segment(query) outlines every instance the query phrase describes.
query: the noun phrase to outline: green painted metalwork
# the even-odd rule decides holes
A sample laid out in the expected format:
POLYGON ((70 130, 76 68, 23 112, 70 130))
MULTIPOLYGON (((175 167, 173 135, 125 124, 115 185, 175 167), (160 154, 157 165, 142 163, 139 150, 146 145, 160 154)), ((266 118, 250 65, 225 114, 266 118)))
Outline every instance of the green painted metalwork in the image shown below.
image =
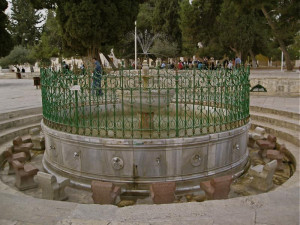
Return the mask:
POLYGON ((249 68, 241 68, 234 70, 155 70, 149 70, 149 75, 144 76, 141 71, 120 70, 102 75, 101 86, 95 86, 91 73, 77 74, 70 72, 57 72, 46 69, 41 69, 42 100, 43 104, 43 115, 45 124, 54 129, 75 134, 90 136, 127 139, 140 138, 163 138, 190 137, 225 131, 244 125, 249 122, 249 68))

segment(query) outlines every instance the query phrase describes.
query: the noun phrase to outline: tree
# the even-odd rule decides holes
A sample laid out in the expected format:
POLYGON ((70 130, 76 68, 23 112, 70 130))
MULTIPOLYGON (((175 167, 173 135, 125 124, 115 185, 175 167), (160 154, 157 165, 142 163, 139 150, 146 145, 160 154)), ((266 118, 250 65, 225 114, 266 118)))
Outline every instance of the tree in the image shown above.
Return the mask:
POLYGON ((169 58, 174 58, 178 56, 180 50, 176 42, 170 42, 166 40, 158 39, 154 42, 154 44, 150 50, 150 53, 154 54, 156 57, 169 58))
MULTIPOLYGON (((152 22, 154 6, 154 0, 150 0, 139 5, 139 10, 136 21, 137 23, 137 30, 138 32, 142 32, 146 31, 152 34, 153 34, 152 22)), ((135 52, 134 51, 134 30, 131 30, 124 34, 120 40, 120 41, 114 44, 114 54, 119 58, 129 59, 134 57, 135 52)), ((142 50, 139 44, 137 46, 138 50, 139 54, 142 50)))
POLYGON ((13 47, 13 44, 11 36, 6 29, 8 24, 8 22, 6 14, 4 12, 8 5, 6 0, 0 0, 0 44, 0 57, 2 57, 8 55, 10 51, 13 47))
POLYGON ((181 31, 180 29, 178 19, 179 21, 179 8, 180 10, 179 1, 177 0, 156 0, 154 1, 153 22, 152 20, 153 28, 153 32, 156 33, 162 33, 167 36, 168 40, 168 41, 176 43, 179 49, 181 49, 182 41, 181 31))
POLYGON ((293 0, 281 0, 277 1, 273 0, 261 0, 257 2, 253 0, 247 1, 243 1, 233 0, 239 5, 241 10, 245 11, 250 9, 248 8, 257 8, 261 10, 267 21, 267 22, 271 29, 274 37, 278 43, 285 57, 287 70, 289 71, 293 69, 293 66, 291 62, 290 57, 287 46, 293 43, 294 38, 300 27, 299 21, 299 17, 300 5, 299 1, 293 0))
POLYGON ((103 53, 107 56, 116 43, 118 43, 123 35, 134 28, 134 24, 138 11, 139 1, 121 0, 102 1, 88 0, 73 0, 69 1, 65 0, 57 0, 47 1, 45 6, 43 1, 31 0, 34 5, 39 8, 42 6, 50 7, 52 5, 56 6, 57 17, 56 17, 59 22, 63 34, 64 48, 69 47, 78 54, 83 56, 87 55, 90 57, 99 57, 99 52, 103 53))
POLYGON ((297 58, 299 61, 300 57, 300 30, 295 37, 294 39, 294 43, 291 45, 289 47, 290 50, 289 50, 291 53, 291 58, 296 60, 297 58))
POLYGON ((180 27, 182 32, 183 46, 183 52, 185 56, 190 56, 199 50, 198 48, 198 44, 200 41, 204 49, 205 48, 210 45, 215 46, 218 39, 218 33, 216 27, 217 23, 216 22, 217 16, 219 15, 222 1, 214 0, 193 0, 190 4, 190 0, 182 0, 180 6, 180 27))
POLYGON ((13 50, 10 53, 10 54, 5 57, 0 59, 0 65, 4 67, 6 67, 10 65, 15 65, 27 63, 34 63, 35 61, 35 60, 31 55, 31 51, 22 46, 15 46, 13 50))
POLYGON ((60 28, 58 23, 55 17, 55 14, 53 10, 48 10, 47 19, 45 24, 43 30, 39 44, 34 47, 33 52, 34 57, 45 63, 50 62, 50 58, 53 57, 61 57, 63 53, 62 42, 62 36, 60 28))
POLYGON ((197 34, 194 30, 201 30, 200 28, 200 24, 198 23, 197 16, 195 12, 194 7, 190 4, 189 0, 182 0, 180 6, 180 21, 179 25, 182 33, 182 52, 183 56, 189 56, 194 55, 197 49, 197 45, 201 40, 198 39, 197 34))
POLYGON ((154 4, 154 0, 149 0, 139 6, 139 12, 137 16, 137 29, 141 31, 143 31, 147 30, 152 33, 154 32, 153 25, 154 4))
POLYGON ((255 25, 259 17, 256 15, 254 10, 247 13, 240 13, 236 8, 236 4, 229 0, 225 0, 222 5, 220 14, 217 19, 219 32, 218 38, 222 46, 226 48, 230 48, 236 55, 245 60, 248 53, 254 46, 254 40, 257 34, 255 30, 255 25))
POLYGON ((29 1, 25 0, 12 0, 11 16, 11 20, 10 31, 16 45, 21 45, 25 47, 28 46, 34 46, 38 41, 40 37, 41 27, 43 25, 39 25, 43 19, 41 14, 36 10, 32 6, 29 1))

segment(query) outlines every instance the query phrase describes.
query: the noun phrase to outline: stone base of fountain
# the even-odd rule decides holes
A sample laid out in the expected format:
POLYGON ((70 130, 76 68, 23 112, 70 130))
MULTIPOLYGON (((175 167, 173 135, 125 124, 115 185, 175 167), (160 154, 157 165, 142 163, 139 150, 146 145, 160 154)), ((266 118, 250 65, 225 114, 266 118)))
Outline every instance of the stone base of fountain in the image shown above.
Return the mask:
MULTIPOLYGON (((42 122, 42 126, 46 142, 46 148, 43 160, 43 166, 48 172, 65 177, 70 178, 72 184, 89 189, 92 180, 109 181, 121 186, 127 191, 132 192, 136 192, 149 190, 149 185, 154 182, 175 181, 177 186, 183 190, 192 190, 196 187, 199 187, 199 182, 213 176, 219 176, 225 174, 233 174, 238 173, 243 170, 248 160, 248 155, 247 144, 249 124, 229 131, 201 136, 181 138, 155 139, 120 139, 93 137, 72 134, 52 129, 42 122)), ((147 126, 150 124, 146 122, 143 126, 147 126)), ((150 115, 143 115, 148 118, 150 115)))

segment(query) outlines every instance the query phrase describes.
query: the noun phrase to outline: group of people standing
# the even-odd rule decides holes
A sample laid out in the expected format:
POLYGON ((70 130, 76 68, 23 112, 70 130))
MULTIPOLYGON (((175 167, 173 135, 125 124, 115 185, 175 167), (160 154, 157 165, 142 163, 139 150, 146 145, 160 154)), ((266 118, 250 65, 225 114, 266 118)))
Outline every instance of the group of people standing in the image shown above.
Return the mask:
POLYGON ((212 57, 209 58, 205 57, 204 58, 197 60, 197 59, 193 61, 189 60, 183 61, 179 60, 175 67, 175 64, 170 62, 166 65, 163 61, 160 67, 163 68, 174 69, 176 66, 178 70, 179 70, 195 68, 200 69, 207 69, 212 70, 220 68, 228 68, 226 69, 240 68, 241 64, 242 63, 240 58, 236 56, 236 58, 231 60, 226 57, 225 59, 221 60, 216 60, 212 57))

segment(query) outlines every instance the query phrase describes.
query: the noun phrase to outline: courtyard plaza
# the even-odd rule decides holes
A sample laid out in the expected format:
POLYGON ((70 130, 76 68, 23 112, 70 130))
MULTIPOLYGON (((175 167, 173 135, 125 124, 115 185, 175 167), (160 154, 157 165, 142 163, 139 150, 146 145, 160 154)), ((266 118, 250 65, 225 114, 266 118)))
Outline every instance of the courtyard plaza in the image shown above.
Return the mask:
MULTIPOLYGON (((287 148, 291 151, 297 162, 295 174, 286 182, 275 190, 263 194, 236 198, 225 200, 220 200, 206 201, 201 203, 193 202, 178 204, 154 205, 138 205, 121 208, 109 205, 82 204, 70 202, 52 201, 41 199, 33 198, 11 188, 0 181, 0 224, 258 224, 299 224, 299 147, 291 144, 287 144, 287 148)), ((41 107, 42 105, 40 89, 36 89, 33 85, 33 79, 0 79, 0 114, 4 114, 9 112, 41 107)), ((299 96, 283 96, 250 95, 250 107, 260 107, 293 113, 300 114, 299 103, 299 96)), ((295 76, 299 78, 299 72, 288 76, 295 76)))

